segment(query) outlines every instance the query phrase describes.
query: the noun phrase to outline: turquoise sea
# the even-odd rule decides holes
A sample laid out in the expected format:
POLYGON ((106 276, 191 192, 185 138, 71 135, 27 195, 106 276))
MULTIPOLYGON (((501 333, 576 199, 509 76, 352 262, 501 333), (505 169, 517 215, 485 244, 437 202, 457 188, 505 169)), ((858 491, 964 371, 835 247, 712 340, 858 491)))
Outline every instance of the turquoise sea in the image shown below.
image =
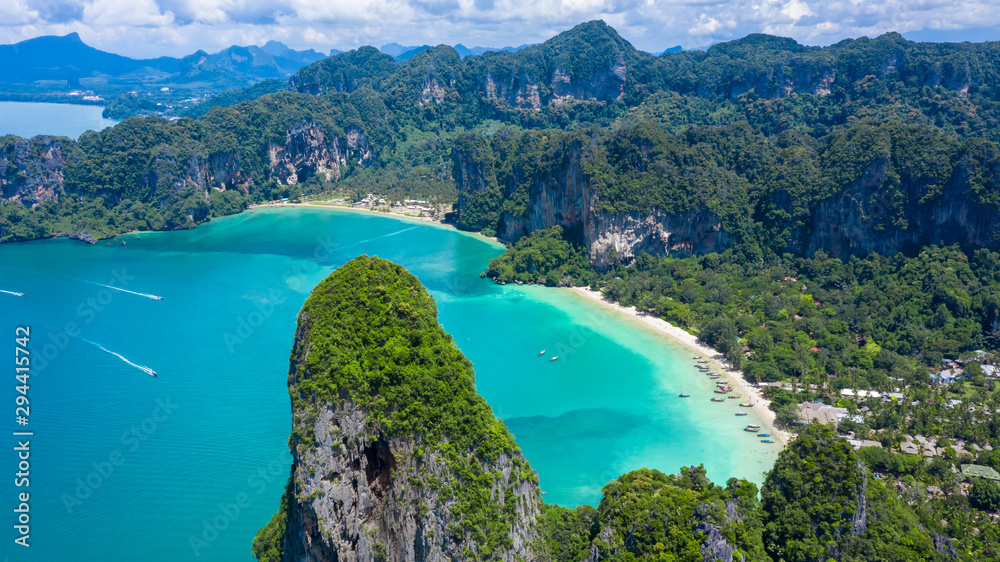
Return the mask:
POLYGON ((99 131, 118 122, 118 121, 102 118, 103 107, 92 105, 0 101, 0 135, 15 135, 25 138, 40 134, 69 137, 76 140, 86 130, 99 131))
POLYGON ((760 482, 778 452, 740 428, 759 419, 734 417, 738 402, 709 403, 713 383, 695 370, 689 353, 638 324, 567 290, 492 284, 478 275, 503 249, 483 238, 424 223, 365 213, 300 208, 267 209, 217 220, 190 231, 125 235, 126 246, 55 240, 0 246, 0 290, 26 293, 22 298, 0 292, 0 355, 9 358, 0 392, 0 419, 6 436, 0 454, 0 509, 4 531, 0 555, 15 560, 251 560, 251 538, 275 511, 289 470, 287 447, 291 411, 285 382, 296 314, 311 288, 342 263, 364 252, 399 262, 419 277, 438 301, 441 322, 476 367, 478 390, 510 428, 538 475, 547 501, 571 506, 599 501, 601 487, 621 472, 645 466, 673 473, 682 465, 704 463, 717 483, 736 475, 760 482), (15 331, 19 325, 31 327, 30 417, 26 426, 16 424, 15 331), (15 487, 17 431, 30 431, 30 486, 15 487), (30 548, 14 545, 18 492, 30 492, 30 548), (100 284, 122 286, 131 293, 108 289, 100 284))

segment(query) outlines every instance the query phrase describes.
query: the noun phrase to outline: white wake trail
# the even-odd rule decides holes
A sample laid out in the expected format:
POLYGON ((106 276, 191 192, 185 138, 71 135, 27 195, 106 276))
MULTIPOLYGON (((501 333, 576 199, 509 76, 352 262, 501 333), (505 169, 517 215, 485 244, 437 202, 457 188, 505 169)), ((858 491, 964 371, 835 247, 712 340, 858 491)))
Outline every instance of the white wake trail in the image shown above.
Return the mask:
POLYGON ((99 344, 83 338, 79 338, 84 341, 104 351, 117 357, 126 363, 142 371, 151 376, 157 376, 154 370, 148 367, 131 362, 121 354, 114 352, 105 348, 99 344))
POLYGON ((155 300, 162 300, 162 297, 150 294, 143 293, 127 290, 122 288, 104 284, 88 281, 88 283, 127 293, 147 298, 155 300))
POLYGON ((0 290, 0 293, 3 293, 21 297, 25 296, 24 295, 24 293, 15 292, 4 290, 0 290))
POLYGON ((409 228, 404 229, 394 232, 369 239, 357 242, 351 246, 351 247, 367 243, 373 241, 397 235, 418 228, 418 226, 414 226, 409 228))

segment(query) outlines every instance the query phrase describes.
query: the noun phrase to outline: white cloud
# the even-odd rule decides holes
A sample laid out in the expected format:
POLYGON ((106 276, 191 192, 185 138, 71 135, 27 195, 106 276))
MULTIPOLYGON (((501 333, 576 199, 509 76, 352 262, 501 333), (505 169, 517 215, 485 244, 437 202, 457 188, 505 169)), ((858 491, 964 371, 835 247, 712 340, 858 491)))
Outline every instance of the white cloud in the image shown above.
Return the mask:
POLYGON ((807 4, 800 0, 791 0, 781 8, 781 13, 796 21, 804 17, 813 15, 813 13, 807 4))
POLYGON ((699 17, 697 24, 688 31, 689 34, 698 36, 699 35, 713 35, 722 29, 723 25, 718 20, 703 13, 699 17))
POLYGON ((39 19, 39 12, 28 7, 26 3, 20 0, 4 0, 0 5, 0 26, 8 27, 28 25, 39 19))
POLYGON ((690 49, 760 31, 785 36, 810 44, 829 44, 845 37, 874 36, 888 31, 953 30, 1000 27, 1000 7, 990 0, 559 0, 535 2, 520 0, 57 0, 0 0, 0 42, 8 43, 43 34, 79 32, 86 42, 103 49, 134 56, 183 55, 200 48, 211 51, 233 44, 261 43, 274 38, 297 48, 351 48, 364 44, 380 45, 392 41, 407 44, 462 43, 469 46, 498 46, 540 42, 583 21, 602 18, 640 48, 656 51, 678 44, 690 49))
POLYGON ((165 13, 161 12, 159 6, 152 0, 96 0, 84 6, 82 13, 82 22, 97 27, 121 26, 134 27, 162 27, 172 25, 174 16, 169 12, 165 13))

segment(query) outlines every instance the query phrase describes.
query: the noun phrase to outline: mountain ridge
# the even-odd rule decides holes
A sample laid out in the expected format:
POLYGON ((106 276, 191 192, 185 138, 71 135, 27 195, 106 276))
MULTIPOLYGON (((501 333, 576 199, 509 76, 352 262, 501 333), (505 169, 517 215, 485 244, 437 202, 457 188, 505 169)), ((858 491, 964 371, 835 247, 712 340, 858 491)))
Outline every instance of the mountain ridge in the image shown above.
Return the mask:
POLYGON ((181 58, 163 56, 151 59, 137 59, 104 51, 87 45, 76 31, 63 36, 42 36, 7 45, 0 45, 0 64, 5 70, 0 76, 0 83, 31 82, 42 80, 64 80, 77 83, 82 79, 99 77, 125 83, 138 83, 145 82, 134 73, 151 70, 158 79, 144 80, 150 82, 163 81, 176 76, 192 79, 213 69, 201 68, 206 62, 213 67, 218 67, 234 75, 230 77, 241 84, 271 78, 287 78, 302 66, 326 57, 313 50, 296 51, 279 42, 269 41, 264 47, 234 45, 211 54, 201 50, 181 58), (242 59, 250 60, 250 64, 244 64, 242 59))

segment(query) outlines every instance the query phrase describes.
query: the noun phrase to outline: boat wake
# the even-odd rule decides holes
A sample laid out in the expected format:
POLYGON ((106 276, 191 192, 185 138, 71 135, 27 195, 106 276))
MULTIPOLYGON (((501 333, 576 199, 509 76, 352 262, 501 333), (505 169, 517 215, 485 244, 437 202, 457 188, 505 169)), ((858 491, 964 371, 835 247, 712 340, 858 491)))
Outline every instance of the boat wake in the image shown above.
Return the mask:
POLYGON ((105 352, 115 356, 131 366, 142 371, 151 376, 157 376, 156 372, 152 369, 148 367, 131 362, 121 354, 114 352, 105 348, 99 344, 83 338, 79 338, 84 341, 100 349, 105 352))
POLYGON ((357 242, 351 246, 355 246, 393 236, 407 232, 418 228, 418 226, 414 226, 409 228, 404 229, 394 232, 369 239, 357 242))
POLYGON ((15 292, 3 290, 0 290, 0 293, 3 293, 15 296, 22 297, 24 296, 24 293, 15 292))
POLYGON ((127 293, 147 298, 154 300, 162 300, 162 297, 150 294, 143 293, 127 290, 122 288, 104 284, 93 282, 88 281, 88 283, 99 286, 105 287, 110 289, 127 293))

